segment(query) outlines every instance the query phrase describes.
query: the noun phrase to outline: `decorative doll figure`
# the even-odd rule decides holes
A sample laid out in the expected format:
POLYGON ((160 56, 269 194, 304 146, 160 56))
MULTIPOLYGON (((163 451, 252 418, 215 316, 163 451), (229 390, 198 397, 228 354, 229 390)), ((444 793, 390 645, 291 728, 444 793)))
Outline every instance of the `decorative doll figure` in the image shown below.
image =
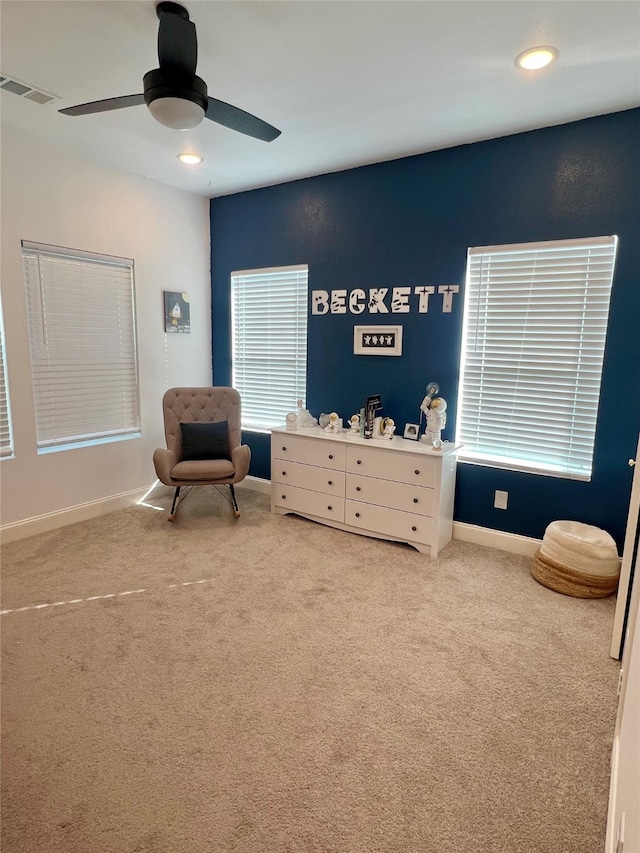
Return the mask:
POLYGON ((430 445, 436 447, 440 447, 442 443, 441 438, 441 431, 446 427, 446 414, 447 404, 445 399, 440 397, 433 398, 426 413, 426 427, 425 432, 421 440, 430 445))
POLYGON ((336 412, 329 413, 329 420, 327 424, 324 428, 324 431, 331 433, 338 433, 340 430, 340 420, 336 412))
POLYGON ((384 437, 388 439, 392 439, 395 431, 396 427, 394 420, 388 417, 383 420, 382 425, 382 433, 384 437))
POLYGON ((359 434, 360 428, 360 418, 359 414, 353 414, 348 422, 350 426, 349 433, 354 434, 359 434))

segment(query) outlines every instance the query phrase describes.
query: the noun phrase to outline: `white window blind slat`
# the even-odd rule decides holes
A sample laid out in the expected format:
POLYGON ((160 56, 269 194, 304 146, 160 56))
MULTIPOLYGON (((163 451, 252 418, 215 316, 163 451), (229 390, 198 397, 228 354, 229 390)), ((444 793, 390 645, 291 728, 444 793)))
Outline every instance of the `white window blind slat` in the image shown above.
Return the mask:
POLYGON ((138 435, 140 428, 133 266, 132 260, 104 256, 23 241, 22 247, 36 422, 37 445, 39 449, 65 448, 93 442, 138 435))
POLYGON ((601 376, 617 242, 616 236, 540 243, 471 248, 468 254, 462 357, 456 440, 464 444, 459 457, 488 464, 588 480, 591 475, 601 376))
POLYGON ((231 275, 232 327, 232 384, 239 392, 242 402, 242 423, 244 428, 267 429, 283 424, 285 413, 295 407, 296 401, 306 396, 308 266, 295 266, 234 272, 231 275))

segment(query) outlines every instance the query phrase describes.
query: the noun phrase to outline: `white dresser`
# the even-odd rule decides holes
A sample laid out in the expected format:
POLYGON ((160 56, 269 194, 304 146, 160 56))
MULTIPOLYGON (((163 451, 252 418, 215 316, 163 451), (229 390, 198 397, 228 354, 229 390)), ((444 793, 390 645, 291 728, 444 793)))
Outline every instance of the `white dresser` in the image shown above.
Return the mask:
POLYGON ((294 513, 343 530, 384 539, 405 542, 433 557, 451 540, 457 445, 446 443, 439 452, 419 443, 401 438, 368 440, 345 433, 327 434, 319 428, 290 431, 283 428, 272 430, 271 448, 272 511, 279 514, 294 513))

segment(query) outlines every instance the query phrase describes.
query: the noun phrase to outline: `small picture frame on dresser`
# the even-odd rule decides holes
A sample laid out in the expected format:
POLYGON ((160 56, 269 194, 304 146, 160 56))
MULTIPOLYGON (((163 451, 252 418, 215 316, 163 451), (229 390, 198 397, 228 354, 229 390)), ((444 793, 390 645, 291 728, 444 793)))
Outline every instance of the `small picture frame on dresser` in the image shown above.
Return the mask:
POLYGON ((405 439, 413 440, 417 440, 419 435, 419 425, 412 423, 405 423, 404 434, 403 434, 405 439))

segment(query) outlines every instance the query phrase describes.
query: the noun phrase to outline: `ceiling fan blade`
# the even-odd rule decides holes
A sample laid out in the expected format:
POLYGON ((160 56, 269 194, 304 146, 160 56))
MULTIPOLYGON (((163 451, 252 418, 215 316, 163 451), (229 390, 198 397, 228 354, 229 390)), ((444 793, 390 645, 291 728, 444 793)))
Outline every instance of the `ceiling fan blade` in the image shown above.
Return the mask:
POLYGON ((101 100, 74 106, 59 110, 60 113, 67 115, 76 116, 85 115, 119 109, 127 107, 141 105, 145 103, 144 94, 134 94, 101 100))
POLYGON ((253 115, 222 101, 209 97, 206 118, 241 133, 270 143, 281 134, 279 130, 253 115))
POLYGON ((159 20, 158 43, 158 52, 159 64, 161 69, 191 76, 195 74, 197 61, 197 39, 195 25, 189 20, 188 11, 178 4, 170 2, 160 2, 156 8, 159 20))

